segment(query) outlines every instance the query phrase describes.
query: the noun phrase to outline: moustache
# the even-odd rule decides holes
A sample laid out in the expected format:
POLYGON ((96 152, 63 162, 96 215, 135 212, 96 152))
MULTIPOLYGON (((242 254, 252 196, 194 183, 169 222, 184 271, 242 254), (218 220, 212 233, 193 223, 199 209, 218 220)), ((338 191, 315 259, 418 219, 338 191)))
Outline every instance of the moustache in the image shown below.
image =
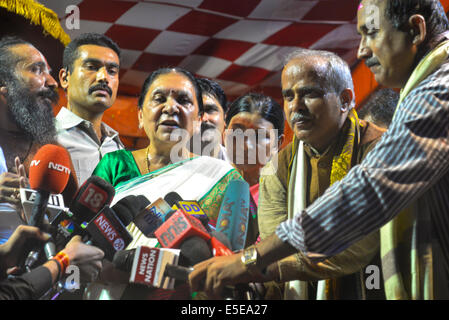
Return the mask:
POLYGON ((108 92, 109 95, 112 96, 112 89, 108 86, 105 84, 100 84, 102 83, 95 85, 89 88, 88 94, 92 94, 94 91, 101 90, 108 92))
POLYGON ((206 122, 202 122, 200 126, 202 132, 203 132, 209 129, 216 129, 216 127, 215 126, 211 124, 206 122))
POLYGON ((309 115, 303 112, 294 112, 291 117, 290 120, 290 121, 292 124, 300 121, 305 121, 312 120, 312 117, 309 115))
POLYGON ((56 104, 59 100, 59 96, 58 92, 54 89, 43 89, 43 90, 38 92, 36 95, 38 97, 49 99, 53 104, 56 104))
POLYGON ((378 65, 379 63, 378 59, 374 57, 373 57, 371 58, 370 58, 366 60, 365 61, 366 66, 369 68, 375 65, 378 65))

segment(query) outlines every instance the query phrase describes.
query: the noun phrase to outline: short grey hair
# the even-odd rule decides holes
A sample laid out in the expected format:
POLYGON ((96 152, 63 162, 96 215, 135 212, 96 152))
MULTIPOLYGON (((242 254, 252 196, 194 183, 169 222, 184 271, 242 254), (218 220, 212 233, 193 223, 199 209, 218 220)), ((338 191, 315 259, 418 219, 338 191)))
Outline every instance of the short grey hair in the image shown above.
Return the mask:
MULTIPOLYGON (((329 89, 333 89, 339 95, 345 88, 350 88, 354 94, 354 86, 351 72, 348 63, 336 54, 332 52, 321 50, 316 50, 300 48, 287 55, 284 61, 284 68, 291 60, 300 59, 321 58, 327 60, 327 67, 324 76, 329 87, 329 89)), ((351 108, 355 106, 355 93, 351 104, 351 108)))

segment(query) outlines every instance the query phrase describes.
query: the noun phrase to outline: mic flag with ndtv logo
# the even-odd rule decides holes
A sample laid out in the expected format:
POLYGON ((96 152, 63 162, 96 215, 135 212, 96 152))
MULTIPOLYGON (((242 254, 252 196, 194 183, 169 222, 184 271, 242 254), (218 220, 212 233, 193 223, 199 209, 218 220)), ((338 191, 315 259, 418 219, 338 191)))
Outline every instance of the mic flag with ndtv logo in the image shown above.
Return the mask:
POLYGON ((70 176, 70 156, 66 149, 57 145, 47 144, 40 148, 35 155, 30 165, 29 176, 30 187, 35 190, 44 190, 50 193, 59 194, 63 191, 66 186, 70 176))

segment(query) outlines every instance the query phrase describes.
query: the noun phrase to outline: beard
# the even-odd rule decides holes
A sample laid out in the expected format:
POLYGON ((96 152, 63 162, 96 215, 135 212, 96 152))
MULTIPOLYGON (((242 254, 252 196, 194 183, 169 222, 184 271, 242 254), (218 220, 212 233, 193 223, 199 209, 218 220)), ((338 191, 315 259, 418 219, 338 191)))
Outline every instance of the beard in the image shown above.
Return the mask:
POLYGON ((55 119, 53 113, 53 104, 58 103, 58 93, 54 90, 50 89, 46 89, 33 93, 17 79, 14 79, 12 85, 8 87, 8 92, 6 98, 10 113, 17 126, 33 141, 43 145, 56 142, 56 136, 55 119))

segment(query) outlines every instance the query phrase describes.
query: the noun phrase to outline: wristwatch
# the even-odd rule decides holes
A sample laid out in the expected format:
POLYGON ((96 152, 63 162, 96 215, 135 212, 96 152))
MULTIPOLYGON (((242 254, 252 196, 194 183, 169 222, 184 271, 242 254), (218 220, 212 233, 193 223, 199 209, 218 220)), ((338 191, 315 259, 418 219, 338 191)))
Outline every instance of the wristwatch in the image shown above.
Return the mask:
POLYGON ((260 271, 257 267, 257 263, 258 253, 255 246, 251 246, 243 250, 241 260, 243 264, 247 270, 249 274, 254 275, 260 275, 260 271))

